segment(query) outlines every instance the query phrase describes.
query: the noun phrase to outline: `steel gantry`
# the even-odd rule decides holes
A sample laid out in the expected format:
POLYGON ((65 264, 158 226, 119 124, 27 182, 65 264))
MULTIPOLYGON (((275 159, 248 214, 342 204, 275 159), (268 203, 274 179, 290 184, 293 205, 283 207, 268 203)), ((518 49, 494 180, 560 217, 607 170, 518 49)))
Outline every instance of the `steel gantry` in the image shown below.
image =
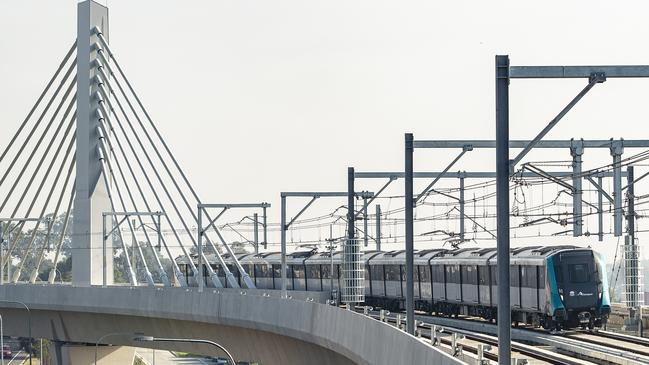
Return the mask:
MULTIPOLYGON (((108 267, 107 256, 112 256, 112 250, 108 250, 107 241, 114 232, 120 232, 120 226, 125 222, 130 223, 129 218, 134 217, 140 218, 144 216, 148 216, 152 217, 156 228, 158 241, 157 247, 160 247, 162 238, 161 223, 161 217, 166 214, 162 212, 116 212, 111 211, 102 213, 102 286, 105 287, 108 285, 108 267), (122 220, 116 220, 109 231, 107 228, 106 217, 118 218, 122 216, 122 220)), ((155 286, 155 282, 149 269, 140 246, 135 241, 133 244, 138 250, 143 262, 147 283, 151 286, 155 286)), ((130 277, 134 279, 131 285, 137 285, 136 273, 130 265, 130 277)), ((163 283, 168 286, 170 285, 166 274, 163 270, 161 274, 163 283)), ((161 266, 159 259, 152 245, 148 246, 153 250, 153 255, 156 259, 158 264, 161 266)), ((128 261, 127 251, 123 252, 128 261)))
MULTIPOLYGON (((496 183, 497 195, 497 248, 499 284, 498 332, 499 342, 499 364, 508 365, 511 360, 511 352, 510 321, 501 320, 510 317, 509 266, 510 229, 509 224, 509 178, 515 165, 532 149, 542 146, 542 138, 597 84, 605 82, 609 78, 649 78, 649 66, 511 66, 508 55, 497 55, 495 59, 496 113, 496 161, 497 179, 496 183), (548 124, 531 142, 524 144, 523 149, 514 159, 510 159, 509 150, 511 146, 509 139, 509 86, 511 79, 563 79, 565 78, 582 78, 588 80, 587 84, 548 124)), ((621 156, 625 143, 620 142, 609 147, 613 156, 614 182, 614 205, 616 217, 614 226, 615 236, 622 235, 621 217, 622 213, 621 180, 621 156)), ((581 164, 581 150, 570 151, 573 153, 573 165, 581 164)), ((647 143, 643 141, 643 147, 647 143)))
POLYGON ((365 199, 369 199, 373 197, 374 193, 365 191, 361 192, 355 192, 353 186, 353 168, 351 168, 351 176, 348 180, 348 192, 336 192, 326 191, 316 192, 280 192, 281 204, 281 220, 280 224, 281 238, 281 285, 282 297, 287 298, 287 271, 286 256, 287 252, 286 243, 286 232, 293 223, 319 198, 333 198, 348 197, 348 212, 347 216, 348 232, 348 239, 353 239, 355 231, 354 222, 356 214, 354 210, 353 197, 365 199), (286 198, 293 197, 311 198, 303 208, 287 223, 286 208, 286 198))
MULTIPOLYGON (((198 248, 198 284, 199 292, 202 292, 204 287, 204 272, 203 267, 206 265, 211 267, 203 252, 203 239, 208 231, 213 227, 217 233, 215 222, 227 211, 233 208, 260 208, 263 210, 264 242, 266 244, 267 233, 266 222, 267 218, 266 209, 272 206, 268 203, 214 203, 208 204, 200 203, 197 205, 198 229, 197 236, 198 248), (217 208, 223 209, 213 219, 207 214, 208 224, 204 227, 202 220, 208 209, 214 209, 217 208)), ((224 270, 226 279, 230 286, 235 288, 239 286, 235 277, 229 269, 222 256, 218 250, 214 250, 217 259, 224 270)), ((247 288, 255 288, 254 283, 247 272, 242 267, 232 251, 228 247, 228 251, 233 262, 242 275, 242 279, 247 288)), ((257 214, 255 213, 254 223, 255 225, 255 253, 258 253, 257 214)), ((214 278, 218 283, 214 285, 220 285, 218 278, 214 278)))

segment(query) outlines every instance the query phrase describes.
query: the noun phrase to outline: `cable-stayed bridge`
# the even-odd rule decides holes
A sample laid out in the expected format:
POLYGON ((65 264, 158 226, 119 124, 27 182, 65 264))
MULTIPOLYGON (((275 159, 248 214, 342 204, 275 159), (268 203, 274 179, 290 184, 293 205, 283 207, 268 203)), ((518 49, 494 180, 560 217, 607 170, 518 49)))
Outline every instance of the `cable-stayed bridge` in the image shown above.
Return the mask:
MULTIPOLYGON (((413 363, 454 363, 458 361, 420 340, 389 325, 324 303, 328 297, 294 291, 290 297, 278 291, 258 290, 216 224, 208 208, 215 206, 203 203, 136 92, 109 43, 108 8, 90 0, 78 3, 78 35, 0 157, 0 185, 8 189, 0 201, 1 274, 0 299, 4 317, 4 334, 54 339, 56 360, 61 364, 91 364, 93 348, 74 344, 95 343, 134 345, 133 332, 156 336, 218 339, 239 360, 271 364, 296 364, 395 363, 401 360, 413 363), (62 273, 57 268, 64 256, 71 256, 71 285, 60 285, 62 273), (45 279, 38 276, 49 259, 52 265, 45 279), (123 259, 116 267, 114 252, 121 250, 123 259), (144 275, 138 278, 133 259, 137 260, 144 275), (180 270, 177 260, 184 260, 190 272, 180 270), (173 233, 170 238, 162 234, 163 227, 173 233), (217 265, 208 265, 208 253, 217 265), (220 277, 213 266, 219 267, 220 277)), ((100 363, 111 363, 111 349, 102 348, 100 363)), ((205 353, 213 352, 202 347, 179 347, 205 353)))
MULTIPOLYGON (((599 220, 597 236, 603 238, 604 203, 613 215, 614 236, 622 236, 624 216, 630 223, 630 246, 634 246, 633 184, 647 175, 634 180, 632 166, 647 158, 646 153, 622 160, 623 148, 649 147, 646 140, 541 141, 544 135, 593 87, 611 77, 648 77, 647 67, 553 68, 507 67, 507 78, 586 77, 590 83, 533 141, 420 141, 406 134, 406 172, 349 172, 348 192, 281 192, 281 260, 278 290, 256 289, 252 266, 241 263, 216 221, 228 208, 263 209, 264 244, 268 203, 210 204, 202 201, 131 83, 109 41, 108 8, 91 1, 80 2, 77 37, 7 146, 0 150, 0 185, 7 193, 0 198, 0 305, 6 315, 7 333, 57 340, 58 363, 74 363, 69 354, 88 355, 87 347, 73 345, 98 342, 133 346, 135 331, 149 335, 211 338, 227 346, 238 359, 269 364, 304 363, 340 364, 345 363, 453 363, 458 362, 415 336, 423 333, 414 318, 413 209, 433 193, 457 200, 453 207, 460 225, 458 238, 453 232, 436 230, 428 233, 448 235, 452 244, 463 244, 466 239, 465 218, 500 243, 504 234, 497 235, 466 213, 464 178, 498 178, 502 189, 506 177, 523 186, 530 176, 563 187, 573 202, 567 219, 542 218, 522 224, 519 229, 545 222, 572 227, 559 233, 584 236, 584 204, 594 208, 599 220), (347 216, 341 220, 348 232, 342 250, 343 301, 353 305, 361 301, 371 279, 362 273, 359 233, 367 247, 370 243, 367 208, 394 180, 406 179, 405 210, 406 263, 402 273, 407 320, 397 317, 397 327, 407 327, 409 335, 381 321, 372 320, 368 308, 365 316, 324 304, 329 298, 329 292, 287 292, 286 232, 315 200, 324 197, 347 197, 347 216), (474 149, 498 149, 502 158, 503 146, 524 149, 501 172, 449 172, 462 155, 474 149), (540 165, 526 162, 518 172, 513 168, 533 148, 569 148, 572 157, 571 172, 547 172, 540 165), (425 148, 461 148, 461 153, 441 172, 413 173, 412 151, 425 148), (582 171, 582 157, 585 148, 609 149, 614 162, 603 170, 582 171), (354 179, 389 179, 376 193, 354 192, 354 179), (286 198, 312 198, 289 222, 286 218, 286 198), (442 178, 459 179, 458 197, 432 187, 442 178), (582 179, 595 186, 599 201, 597 206, 584 199, 582 179), (421 194, 413 194, 413 178, 433 179, 421 194), (61 264, 70 266, 70 285, 62 285, 61 264), (614 186, 610 194, 603 187, 603 178, 612 178, 614 186), (353 220, 362 215, 365 227, 356 229, 353 220), (354 196, 363 200, 363 209, 355 211, 354 196), (624 206, 623 191, 629 191, 629 207, 624 206), (622 177, 628 177, 629 184, 623 188, 622 177), (23 302, 29 311, 14 307, 23 302), (29 318, 34 326, 24 327, 29 318)), ((638 301, 638 267, 626 271, 634 304, 638 301)), ((381 210, 377 204, 375 243, 380 251, 381 210)), ((259 249, 257 212, 251 219, 255 230, 254 245, 259 249)), ((435 328, 426 328, 431 339, 435 339, 435 328)), ((197 347, 181 347, 198 353, 205 350, 197 347)))

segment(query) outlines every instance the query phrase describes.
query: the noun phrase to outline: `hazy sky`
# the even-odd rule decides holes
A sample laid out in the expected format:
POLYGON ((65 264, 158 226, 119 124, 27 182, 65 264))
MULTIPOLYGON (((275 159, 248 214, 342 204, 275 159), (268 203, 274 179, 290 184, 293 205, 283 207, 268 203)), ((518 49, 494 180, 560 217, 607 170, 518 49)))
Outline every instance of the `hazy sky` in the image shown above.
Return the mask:
MULTIPOLYGON (((643 46, 649 34, 645 2, 565 1, 522 2, 518 1, 288 1, 144 1, 110 0, 111 46, 204 202, 270 201, 273 205, 270 220, 279 221, 279 192, 301 190, 346 190, 346 166, 354 166, 359 170, 401 170, 403 166, 403 133, 412 131, 417 139, 490 139, 494 137, 494 54, 510 54, 513 65, 550 64, 649 64, 649 49, 643 46)), ((0 1, 0 91, 2 127, 0 146, 6 144, 76 35, 76 1, 0 1)), ((624 137, 628 139, 646 138, 648 80, 612 80, 598 86, 547 136, 551 139, 624 137)), ((514 81, 511 87, 511 138, 531 139, 585 84, 586 80, 514 81)), ((416 170, 440 170, 456 155, 455 151, 417 151, 416 170)), ((456 169, 493 170, 493 151, 473 151, 456 169)), ((586 168, 611 163, 607 150, 584 154, 586 168)), ((314 205, 315 216, 343 202, 314 205)), ((383 182, 359 182, 359 189, 378 189, 383 182)), ((289 211, 295 213, 302 203, 291 201, 289 211)), ((557 155, 558 159, 569 160, 568 150, 557 155)), ((535 153, 529 159, 547 158, 544 154, 535 153)), ((392 192, 401 194, 401 181, 392 192)))

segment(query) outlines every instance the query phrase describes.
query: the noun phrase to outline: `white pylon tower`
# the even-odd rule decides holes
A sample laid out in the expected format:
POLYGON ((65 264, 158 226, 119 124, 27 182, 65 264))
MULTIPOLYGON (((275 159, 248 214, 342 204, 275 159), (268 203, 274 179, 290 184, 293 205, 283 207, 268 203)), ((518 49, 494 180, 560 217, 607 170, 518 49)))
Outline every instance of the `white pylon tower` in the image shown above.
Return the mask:
MULTIPOLYGON (((95 45, 100 41, 93 30, 96 26, 103 30, 104 37, 108 40, 109 29, 108 16, 108 8, 91 0, 78 3, 77 36, 77 70, 76 173, 76 194, 73 213, 72 258, 72 283, 79 286, 101 285, 103 281, 103 254, 112 257, 112 240, 108 240, 104 251, 102 239, 102 213, 111 210, 107 187, 104 179, 99 156, 99 136, 98 101, 94 96, 98 89, 97 83, 92 81, 98 73, 96 61, 98 57, 95 45)), ((107 283, 113 283, 113 260, 106 260, 107 283)))

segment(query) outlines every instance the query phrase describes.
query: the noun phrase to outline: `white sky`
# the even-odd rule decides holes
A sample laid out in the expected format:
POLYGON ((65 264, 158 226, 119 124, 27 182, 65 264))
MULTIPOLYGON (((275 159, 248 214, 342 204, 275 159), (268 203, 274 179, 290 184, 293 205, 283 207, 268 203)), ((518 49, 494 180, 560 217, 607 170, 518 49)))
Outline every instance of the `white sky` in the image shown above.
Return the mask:
MULTIPOLYGON (((494 139, 494 55, 508 53, 514 65, 549 64, 649 64, 649 49, 643 46, 649 34, 645 2, 565 1, 522 2, 434 1, 143 1, 110 0, 111 46, 204 202, 272 202, 270 221, 279 222, 279 191, 346 190, 346 166, 355 166, 357 170, 401 170, 403 166, 403 132, 413 132, 416 139, 494 139)), ((5 1, 0 1, 0 108, 4 133, 0 133, 0 147, 8 142, 76 35, 76 1, 5 1)), ((587 138, 646 139, 648 80, 612 80, 597 86, 547 137, 552 139, 587 138)), ((511 138, 530 139, 584 86, 585 80, 514 81, 511 88, 511 138)), ((440 150, 416 152, 416 170, 441 170, 457 152, 440 150)), ((454 169, 493 170, 493 151, 473 152, 454 169)), ((585 152, 585 168, 611 163, 607 152, 585 152)), ((324 214, 344 200, 315 206, 312 215, 324 214)), ((377 190, 383 182, 358 182, 359 189, 377 190)), ((289 214, 299 211, 302 202, 290 201, 289 214)), ((547 153, 530 154, 530 160, 547 159, 547 153)), ((552 158, 569 160, 568 151, 563 151, 552 158)), ((398 182, 392 193, 401 194, 402 182, 398 182)), ((617 241, 607 237, 607 248, 617 241)), ((643 185, 637 186, 638 194, 644 194, 643 185)), ((602 243, 596 247, 609 252, 602 243)))

